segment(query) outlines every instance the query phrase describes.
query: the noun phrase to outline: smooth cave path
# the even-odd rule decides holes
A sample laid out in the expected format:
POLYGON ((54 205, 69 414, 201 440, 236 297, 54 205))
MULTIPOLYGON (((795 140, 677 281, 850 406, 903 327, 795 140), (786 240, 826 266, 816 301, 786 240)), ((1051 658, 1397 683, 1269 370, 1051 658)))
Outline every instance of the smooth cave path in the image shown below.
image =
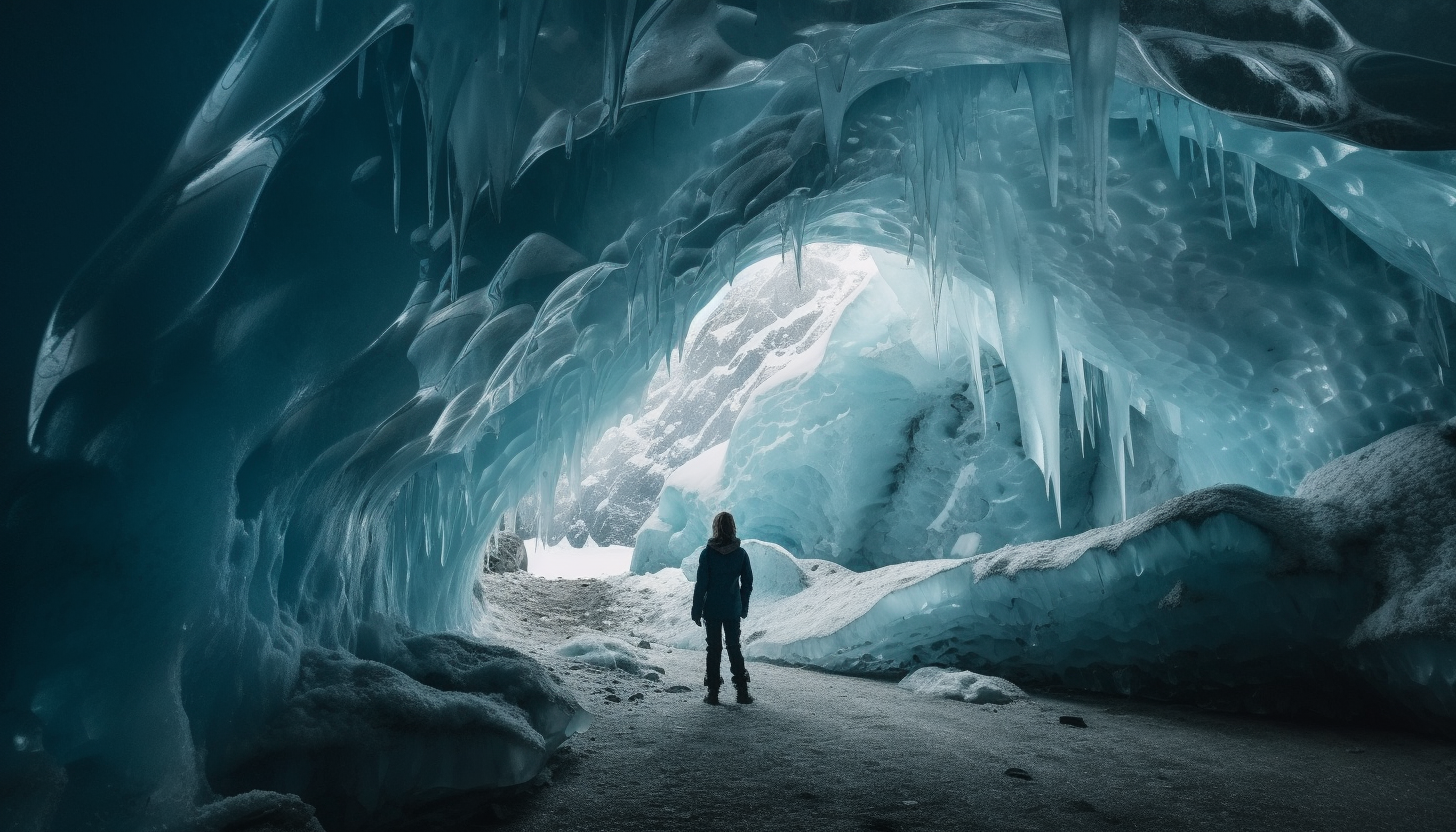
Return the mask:
POLYGON ((753 663, 755 705, 710 707, 701 702, 701 652, 654 646, 643 653, 666 672, 660 681, 582 666, 554 656, 551 648, 571 635, 594 630, 629 640, 639 598, 615 589, 610 581, 547 581, 527 576, 492 576, 485 581, 498 637, 522 643, 559 673, 598 719, 554 760, 551 782, 495 810, 500 828, 519 830, 1068 830, 1117 828, 1144 830, 1456 830, 1456 743, 1413 734, 1236 716, 1119 698, 1034 696, 1029 700, 995 708, 914 696, 887 682, 753 663), (1084 717, 1085 730, 1058 723, 1063 714, 1084 717), (1010 766, 1026 770, 1032 780, 1015 779, 1004 773, 1010 766))

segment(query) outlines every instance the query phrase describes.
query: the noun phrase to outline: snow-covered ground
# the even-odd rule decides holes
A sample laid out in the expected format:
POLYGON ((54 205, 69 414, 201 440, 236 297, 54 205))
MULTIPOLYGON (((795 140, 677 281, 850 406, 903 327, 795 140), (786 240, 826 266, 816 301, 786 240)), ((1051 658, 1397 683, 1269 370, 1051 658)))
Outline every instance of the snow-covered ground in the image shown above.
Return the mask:
POLYGON ((600 546, 588 537, 587 545, 579 548, 571 546, 564 540, 554 544, 546 544, 535 537, 524 541, 528 557, 528 570, 530 574, 549 579, 569 579, 600 578, 627 573, 633 553, 633 547, 612 545, 600 546))
MULTIPOLYGON (((1004 705, 978 704, 917 692, 886 681, 750 662, 755 705, 710 707, 701 703, 702 632, 677 647, 644 637, 647 619, 688 585, 677 569, 651 576, 549 582, 528 574, 486 575, 481 586, 489 611, 480 633, 518 646, 549 667, 596 717, 591 727, 571 739, 540 780, 551 785, 510 800, 489 796, 442 809, 431 830, 504 825, 513 830, 827 830, 1062 830, 1143 829, 1274 830, 1446 830, 1456 809, 1456 752, 1449 743, 1400 733, 1265 720, 1116 697, 1050 695, 1035 691, 1004 705), (572 649, 591 642, 635 662, 601 662, 596 651, 572 649), (673 588, 668 596, 646 584, 652 577, 673 588), (1083 717, 1086 729, 1060 723, 1061 716, 1083 717), (1006 774, 1020 768, 1030 780, 1006 774)), ((770 610, 755 604, 749 625, 770 610)))

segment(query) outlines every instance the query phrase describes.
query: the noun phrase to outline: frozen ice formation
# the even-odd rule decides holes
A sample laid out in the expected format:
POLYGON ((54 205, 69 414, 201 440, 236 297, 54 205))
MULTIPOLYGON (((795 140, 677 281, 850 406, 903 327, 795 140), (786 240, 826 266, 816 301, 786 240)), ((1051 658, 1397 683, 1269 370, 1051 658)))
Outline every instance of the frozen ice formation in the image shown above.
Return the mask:
POLYGON ((1025 698, 1025 693, 1018 687, 1007 680, 966 671, 954 671, 936 667, 921 667, 900 680, 899 686, 915 694, 941 698, 956 699, 973 704, 997 705, 1008 704, 1017 699, 1025 698))
MULTIPOLYGON (((879 650, 894 663, 924 636, 977 653, 988 666, 1147 693, 1245 678, 1267 667, 1317 677, 1327 656, 1357 660, 1378 688, 1450 725, 1449 630, 1441 628, 1449 506, 1385 532, 1368 568, 1270 574, 1271 562, 1344 534, 1351 518, 1317 509, 1310 472, 1399 430, 1456 416, 1446 370, 1456 258, 1456 123, 1418 90, 1451 89, 1451 66, 1362 46, 1315 0, 931 2, 511 2, 272 0, 199 109, 148 195, 64 292, 39 344, 28 415, 36 469, 4 499, 0 727, 16 738, 0 770, 41 785, 21 822, 40 828, 144 828, 191 816, 199 796, 303 779, 322 809, 528 777, 571 722, 557 692, 492 711, 493 679, 452 687, 381 642, 382 621, 420 635, 469 631, 485 542, 502 516, 531 496, 549 541, 558 483, 581 504, 584 460, 606 429, 635 413, 658 368, 678 355, 695 317, 744 267, 772 257, 813 285, 810 243, 859 244, 875 251, 880 309, 861 291, 830 328, 852 340, 895 324, 888 299, 924 296, 898 351, 929 374, 826 348, 812 373, 788 360, 695 445, 654 472, 690 506, 721 446, 723 495, 763 475, 743 513, 765 542, 915 581, 887 596, 826 560, 819 567, 847 597, 931 615, 868 619, 801 641, 751 645, 847 669, 879 650), (894 495, 875 497, 844 454, 876 455, 889 429, 849 419, 836 446, 773 425, 770 400, 790 419, 825 419, 836 382, 850 398, 985 436, 1001 416, 1002 438, 908 461, 894 495), (975 565, 912 557, 992 551, 1050 558, 1081 544, 1038 542, 1074 530, 1068 541, 1107 541, 1064 567, 970 577, 975 565), (996 601, 968 633, 937 599, 970 587, 996 601), (1255 520, 1285 505, 1310 538, 1284 551, 1255 520), (1002 476, 1008 538, 969 513, 1002 476), (815 472, 782 470, 770 448, 780 434, 815 472), (1138 500, 1165 488, 1193 491, 1148 514, 1138 500), (1177 514, 1224 500, 1238 507, 1195 522, 1177 514), (1241 617, 1201 618, 1237 594, 1241 617), (494 736, 491 752, 460 747, 469 732, 494 736), (1152 563, 1169 586, 1125 578, 1152 563), (350 751, 336 776, 316 763, 350 751), (857 514, 873 496, 878 526, 857 514), (335 746, 331 726, 359 727, 335 746)), ((508 678, 539 679, 533 664, 448 641, 455 671, 503 666, 508 678)), ((1436 477, 1437 458, 1414 457, 1412 478, 1436 477)))
POLYGON ((831 606, 807 597, 798 610, 766 610, 748 655, 842 671, 883 673, 928 664, 957 666, 1018 680, 1280 710, 1338 713, 1354 706, 1356 697, 1329 693, 1359 688, 1341 680, 1357 677, 1438 726, 1456 716, 1456 592, 1456 552, 1450 543, 1456 509, 1456 426, 1456 422, 1408 427, 1313 472, 1293 497, 1276 497, 1235 485, 1188 493, 1119 524, 1060 539, 1007 547, 965 560, 905 564, 857 574, 855 591, 836 593, 854 601, 831 606))
MULTIPOLYGON (((724 377, 722 360, 697 373, 689 369, 696 355, 720 349, 716 334, 732 328, 728 359, 749 364, 763 352, 766 365, 779 353, 769 335, 807 316, 801 307, 782 315, 760 334, 720 321, 726 309, 766 291, 765 283, 734 286, 687 344, 689 363, 655 389, 666 400, 689 391, 714 401, 732 396, 744 401, 728 425, 707 435, 683 430, 683 422, 652 408, 628 427, 634 436, 660 432, 695 450, 723 437, 668 475, 655 508, 638 535, 633 567, 638 573, 678 565, 701 549, 710 516, 721 507, 732 507, 743 535, 775 542, 800 557, 827 559, 862 569, 926 557, 966 556, 971 539, 980 551, 1062 535, 1119 520, 1127 490, 1137 511, 1180 494, 1175 437, 1160 421, 1131 414, 1123 419, 1140 427, 1135 437, 1141 458, 1129 482, 1106 458, 1122 446, 1102 441, 1102 457, 1073 428, 1070 385, 1060 407, 1063 500, 1048 499, 1041 469, 1023 453, 1021 425, 1009 375, 988 343, 978 373, 959 350, 947 355, 937 342, 931 297, 923 281, 887 256, 867 273, 841 282, 853 289, 837 306, 820 306, 832 320, 792 363, 785 361, 770 375, 724 377)), ((594 451, 587 475, 626 481, 641 466, 667 464, 667 455, 636 442, 628 460, 610 430, 602 442, 614 451, 605 461, 594 451)), ((812 245, 805 249, 806 275, 831 273, 823 259, 834 252, 812 245)), ((940 339, 959 345, 977 325, 967 320, 947 325, 940 339)), ((784 266, 766 281, 793 283, 784 266)), ((867 253, 845 254, 852 264, 867 253)))

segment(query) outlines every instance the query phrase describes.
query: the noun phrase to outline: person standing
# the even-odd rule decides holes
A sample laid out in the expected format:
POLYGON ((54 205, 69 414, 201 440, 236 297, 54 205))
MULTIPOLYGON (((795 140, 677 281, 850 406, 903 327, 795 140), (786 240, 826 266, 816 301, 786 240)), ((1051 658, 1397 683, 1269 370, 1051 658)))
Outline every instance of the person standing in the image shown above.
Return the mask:
POLYGON ((738 704, 750 704, 754 701, 748 690, 749 677, 742 654, 740 640, 741 630, 740 621, 747 617, 753 585, 753 575, 749 558, 736 535, 736 524, 732 515, 724 510, 714 517, 712 525, 713 535, 700 555, 691 618, 700 627, 706 618, 707 662, 704 684, 709 688, 703 702, 713 705, 719 704, 719 690, 723 682, 720 672, 721 659, 725 638, 738 704))

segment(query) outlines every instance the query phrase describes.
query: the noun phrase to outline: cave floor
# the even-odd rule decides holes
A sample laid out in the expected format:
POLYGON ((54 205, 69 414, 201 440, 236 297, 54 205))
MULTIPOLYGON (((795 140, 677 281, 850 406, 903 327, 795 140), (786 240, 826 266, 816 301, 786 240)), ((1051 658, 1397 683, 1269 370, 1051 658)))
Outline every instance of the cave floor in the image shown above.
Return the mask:
POLYGON ((661 681, 577 664, 553 654, 553 648, 572 635, 595 631, 637 643, 629 624, 650 599, 618 591, 610 581, 555 581, 517 575, 488 577, 482 587, 493 608, 492 635, 529 651, 551 667, 597 717, 591 728, 573 738, 552 763, 550 783, 491 806, 487 825, 514 830, 1039 830, 1122 829, 1337 830, 1456 830, 1456 743, 1397 731, 1266 719, 1114 697, 1034 695, 1008 706, 981 706, 913 695, 888 682, 751 662, 755 705, 712 707, 701 703, 702 652, 654 646, 642 652, 664 671, 661 681), (1086 729, 1062 725, 1062 714, 1084 717, 1086 729), (1030 774, 1029 781, 1004 774, 1013 766, 1030 774))

